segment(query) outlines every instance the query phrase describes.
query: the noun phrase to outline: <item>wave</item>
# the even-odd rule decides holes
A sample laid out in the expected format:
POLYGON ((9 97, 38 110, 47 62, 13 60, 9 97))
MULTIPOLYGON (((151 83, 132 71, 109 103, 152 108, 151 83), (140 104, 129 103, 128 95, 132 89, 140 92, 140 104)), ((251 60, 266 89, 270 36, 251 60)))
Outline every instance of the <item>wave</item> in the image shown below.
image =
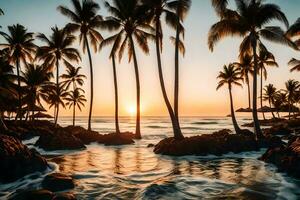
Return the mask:
POLYGON ((202 121, 198 122, 193 122, 190 124, 199 125, 214 125, 219 123, 215 121, 209 122, 205 122, 202 121))

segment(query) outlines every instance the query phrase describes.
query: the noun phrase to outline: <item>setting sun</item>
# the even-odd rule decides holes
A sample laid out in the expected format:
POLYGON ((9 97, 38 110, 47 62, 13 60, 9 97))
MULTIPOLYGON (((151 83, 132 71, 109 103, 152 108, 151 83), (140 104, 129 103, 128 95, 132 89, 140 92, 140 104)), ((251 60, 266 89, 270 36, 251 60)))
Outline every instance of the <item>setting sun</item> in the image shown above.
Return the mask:
POLYGON ((136 113, 136 107, 134 105, 130 105, 127 110, 129 115, 132 116, 134 116, 136 113))

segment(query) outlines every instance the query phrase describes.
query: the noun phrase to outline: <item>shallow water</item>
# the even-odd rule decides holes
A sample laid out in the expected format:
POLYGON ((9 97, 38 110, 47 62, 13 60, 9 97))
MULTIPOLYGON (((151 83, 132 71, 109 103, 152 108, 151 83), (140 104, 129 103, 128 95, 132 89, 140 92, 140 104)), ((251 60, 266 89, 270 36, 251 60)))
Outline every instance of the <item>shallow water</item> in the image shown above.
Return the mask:
MULTIPOLYGON (((38 149, 42 154, 46 155, 51 163, 52 169, 42 173, 36 173, 10 184, 0 185, 0 199, 5 199, 17 189, 32 188, 39 188, 43 176, 53 171, 59 171, 73 175, 76 181, 76 187, 72 192, 80 199, 208 199, 300 199, 300 182, 282 173, 278 173, 274 166, 262 162, 256 159, 265 151, 236 154, 227 154, 221 157, 211 155, 206 157, 196 156, 173 157, 157 155, 152 152, 153 148, 147 148, 148 144, 157 142, 167 136, 171 136, 171 128, 168 118, 162 117, 147 117, 142 119, 142 130, 143 138, 134 145, 119 147, 108 147, 96 144, 88 145, 86 150, 78 151, 62 151, 48 152, 38 149)), ((181 123, 184 134, 188 136, 199 134, 208 134, 216 130, 227 128, 232 128, 230 118, 218 117, 186 117, 181 119, 181 123)), ((112 132, 114 129, 113 118, 99 117, 94 119, 93 128, 102 133, 112 132)), ((121 121, 121 130, 126 131, 134 131, 135 119, 123 117, 121 121)), ((71 124, 71 118, 60 118, 60 124, 64 126, 71 124)), ((86 126, 86 118, 79 118, 76 124, 86 126)), ((250 121, 248 117, 239 117, 240 124, 250 121)), ((23 142, 31 147, 37 138, 23 142)))

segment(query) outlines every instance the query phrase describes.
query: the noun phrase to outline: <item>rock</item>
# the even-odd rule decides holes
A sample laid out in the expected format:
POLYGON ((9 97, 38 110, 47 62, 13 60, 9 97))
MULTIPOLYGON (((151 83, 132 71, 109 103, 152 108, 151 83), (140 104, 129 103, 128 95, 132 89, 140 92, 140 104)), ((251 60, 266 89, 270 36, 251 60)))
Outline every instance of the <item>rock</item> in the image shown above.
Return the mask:
POLYGON ((81 140, 84 144, 89 144, 93 142, 99 142, 97 141, 102 140, 102 135, 95 131, 89 131, 83 128, 83 127, 78 126, 72 127, 74 126, 69 126, 65 128, 66 131, 72 134, 77 138, 81 140))
POLYGON ((157 144, 155 145, 154 152, 158 154, 171 155, 175 156, 192 155, 209 155, 207 154, 220 155, 225 154, 231 152, 237 153, 245 151, 254 151, 259 149, 259 144, 256 140, 254 134, 251 134, 251 136, 247 136, 239 134, 230 134, 230 130, 222 130, 211 134, 205 134, 182 139, 183 140, 176 140, 173 138, 167 138, 162 140, 157 144))
POLYGON ((134 144, 134 140, 131 138, 134 138, 134 134, 133 134, 129 132, 126 132, 122 133, 118 133, 120 134, 112 133, 111 133, 103 135, 102 139, 97 142, 100 143, 104 144, 108 146, 117 145, 125 145, 134 144))
POLYGON ((42 182, 42 186, 43 188, 53 192, 66 190, 71 189, 73 189, 75 186, 73 179, 73 178, 67 175, 59 173, 54 173, 47 175, 42 182))
POLYGON ((23 191, 18 193, 11 198, 9 199, 12 200, 52 200, 55 194, 50 191, 42 189, 39 190, 25 191, 23 191))
POLYGON ((155 145, 151 143, 147 145, 147 148, 150 148, 155 146, 155 145))
MULTIPOLYGON (((272 126, 278 123, 281 123, 287 121, 286 119, 276 118, 271 118, 273 119, 259 120, 260 125, 263 126, 272 126)), ((250 122, 252 123, 248 123, 241 125, 244 127, 252 127, 254 126, 254 122, 250 122)))
POLYGON ((0 182, 5 183, 14 181, 28 174, 38 171, 44 171, 48 166, 47 162, 38 152, 34 150, 30 150, 27 146, 23 145, 20 140, 10 136, 0 134, 0 163, 1 161, 0 168, 0 182))
POLYGON ((76 200, 76 198, 73 194, 69 193, 63 193, 59 194, 55 195, 55 197, 51 200, 76 200))
POLYGON ((278 167, 279 171, 287 172, 289 174, 298 178, 300 178, 300 137, 296 137, 298 138, 295 138, 286 145, 282 145, 279 147, 272 147, 267 150, 259 159, 266 162, 271 163, 272 163, 278 167))
POLYGON ((37 146, 44 149, 45 150, 51 151, 56 150, 69 150, 80 149, 84 149, 86 148, 82 141, 73 135, 69 133, 63 129, 62 128, 58 128, 54 133, 41 135, 37 142, 36 142, 35 146, 37 146))
POLYGON ((288 135, 292 133, 293 132, 291 128, 290 129, 287 123, 279 123, 274 125, 270 128, 266 129, 263 130, 263 133, 265 136, 270 135, 288 135))

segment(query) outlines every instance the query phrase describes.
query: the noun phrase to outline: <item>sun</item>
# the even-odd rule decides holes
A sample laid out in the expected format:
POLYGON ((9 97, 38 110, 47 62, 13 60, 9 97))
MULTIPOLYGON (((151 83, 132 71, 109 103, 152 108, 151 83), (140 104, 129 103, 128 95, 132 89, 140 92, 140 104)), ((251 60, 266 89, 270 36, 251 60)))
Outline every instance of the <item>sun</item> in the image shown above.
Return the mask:
POLYGON ((134 116, 136 113, 136 107, 132 105, 128 107, 128 113, 130 116, 134 116))

